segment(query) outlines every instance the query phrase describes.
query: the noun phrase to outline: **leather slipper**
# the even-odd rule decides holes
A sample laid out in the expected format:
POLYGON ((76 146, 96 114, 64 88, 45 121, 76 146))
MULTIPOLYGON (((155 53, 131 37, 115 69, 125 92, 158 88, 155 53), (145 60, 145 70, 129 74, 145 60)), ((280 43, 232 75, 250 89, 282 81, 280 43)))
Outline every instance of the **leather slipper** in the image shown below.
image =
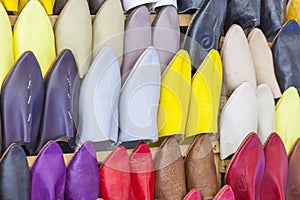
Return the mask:
POLYGON ((112 47, 104 46, 93 62, 81 85, 79 101, 79 124, 77 142, 77 147, 87 141, 93 142, 97 150, 109 149, 113 147, 113 144, 117 142, 118 134, 119 116, 118 107, 121 85, 120 69, 117 58, 112 47))
POLYGON ((156 48, 150 47, 145 50, 136 63, 121 89, 119 104, 120 128, 119 135, 119 142, 127 142, 143 140, 154 142, 158 140, 157 116, 160 93, 161 74, 156 48))
POLYGON ((220 155, 222 160, 235 153, 243 141, 249 133, 253 132, 257 132, 258 110, 256 95, 253 89, 249 83, 245 82, 238 87, 230 97, 224 107, 221 114, 220 123, 220 155))
POLYGON ((196 189, 191 189, 193 190, 189 190, 191 191, 185 196, 183 200, 200 200, 202 199, 200 194, 198 190, 196 189))
POLYGON ((300 23, 300 16, 299 11, 300 13, 299 5, 300 7, 300 2, 297 0, 289 0, 287 6, 286 21, 293 20, 298 21, 296 22, 300 23))
POLYGON ((2 131, 2 139, 3 151, 12 143, 18 143, 25 144, 26 148, 31 156, 34 152, 37 146, 40 124, 43 110, 44 98, 44 85, 39 65, 33 53, 28 51, 21 55, 10 72, 2 86, 1 103, 2 131))
POLYGON ((159 12, 154 21, 152 24, 153 29, 152 32, 152 45, 156 48, 158 55, 161 67, 161 72, 164 72, 167 66, 178 51, 179 50, 180 40, 179 21, 177 12, 175 7, 173 6, 164 6, 159 12))
POLYGON ((2 3, 6 10, 9 11, 17 12, 18 11, 19 1, 20 0, 1 0, 2 3))
POLYGON ((55 15, 59 15, 62 10, 68 1, 69 0, 55 0, 55 2, 53 10, 53 14, 55 15))
POLYGON ((94 60, 98 53, 102 48, 105 45, 111 46, 114 50, 118 59, 120 67, 121 66, 123 57, 124 29, 124 17, 122 8, 120 0, 105 0, 105 1, 97 13, 93 21, 93 58, 94 60))
POLYGON ((80 199, 97 199, 100 193, 99 188, 100 190, 100 179, 97 160, 96 156, 96 152, 92 143, 90 142, 86 142, 76 151, 70 162, 67 170, 65 191, 65 195, 67 200, 80 199))
POLYGON ((161 82, 161 88, 159 104, 158 115, 158 131, 159 137, 163 137, 173 135, 180 135, 182 138, 183 134, 184 136, 187 119, 190 98, 191 76, 191 67, 190 58, 186 50, 179 50, 162 75, 161 82))
POLYGON ((123 9, 125 13, 129 12, 133 9, 139 6, 143 5, 147 5, 155 3, 158 0, 122 0, 122 3, 123 9))
POLYGON ((45 85, 45 98, 43 114, 40 127, 40 131, 38 144, 36 152, 38 152, 48 141, 53 140, 62 141, 66 142, 71 150, 75 151, 75 139, 77 131, 78 117, 78 110, 79 92, 80 86, 77 68, 73 53, 67 49, 62 51, 53 63, 51 68, 44 81, 45 85))
POLYGON ((90 12, 91 15, 95 15, 98 11, 104 2, 106 0, 88 0, 90 12))
POLYGON ((55 141, 50 141, 45 145, 39 153, 37 158, 32 167, 31 172, 31 179, 32 183, 31 192, 31 200, 50 199, 64 199, 65 195, 66 168, 63 157, 63 153, 59 145, 55 141))
POLYGON ((251 53, 247 39, 241 27, 237 25, 232 25, 228 31, 225 37, 221 51, 220 55, 221 54, 224 72, 224 86, 227 96, 230 96, 235 89, 243 82, 247 82, 256 90, 256 78, 254 65, 251 53))
MULTIPOLYGON (((55 2, 55 0, 39 0, 39 1, 43 6, 48 15, 52 15, 53 13, 53 9, 55 2)), ((20 13, 29 1, 30 0, 19 0, 19 7, 17 11, 19 11, 19 13, 20 13)))
POLYGON ((263 148, 261 143, 258 137, 255 133, 250 133, 245 139, 232 159, 228 167, 227 172, 225 177, 226 183, 231 186, 235 196, 235 199, 242 200, 256 199, 260 199, 261 193, 261 187, 263 182, 263 178, 265 170, 265 161, 263 148))
POLYGON ((186 137, 188 137, 203 133, 217 133, 218 129, 218 117, 222 84, 222 64, 221 59, 219 53, 215 50, 211 50, 197 71, 194 75, 192 79, 192 86, 189 106, 188 117, 186 128, 186 137))
POLYGON ((235 197, 232 189, 231 186, 227 185, 225 185, 218 193, 214 198, 213 200, 235 200, 235 197))
POLYGON ((91 22, 89 9, 88 4, 86 0, 69 0, 61 12, 57 20, 54 28, 56 41, 56 49, 58 53, 65 49, 70 49, 74 55, 77 65, 80 78, 83 78, 87 72, 89 68, 91 63, 92 39, 92 26, 91 22))
POLYGON ((49 69, 51 64, 54 60, 56 56, 55 45, 55 40, 52 26, 50 22, 49 18, 46 13, 39 1, 35 0, 30 0, 26 5, 20 14, 15 24, 13 33, 14 55, 16 60, 26 51, 32 51, 36 57, 40 65, 43 77, 45 76, 49 69))

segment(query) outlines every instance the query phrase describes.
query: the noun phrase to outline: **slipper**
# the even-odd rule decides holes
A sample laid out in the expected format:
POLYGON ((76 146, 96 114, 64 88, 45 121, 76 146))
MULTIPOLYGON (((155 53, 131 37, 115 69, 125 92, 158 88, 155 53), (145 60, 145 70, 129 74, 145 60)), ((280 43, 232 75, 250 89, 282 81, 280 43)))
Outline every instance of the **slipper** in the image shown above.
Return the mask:
MULTIPOLYGON (((40 2, 43 6, 48 15, 52 15, 53 13, 53 9, 55 2, 55 0, 39 0, 40 2)), ((18 10, 15 11, 18 11, 20 13, 29 1, 30 0, 20 0, 19 2, 19 6, 18 10)))
POLYGON ((70 50, 67 49, 62 51, 53 63, 51 68, 44 81, 45 87, 45 97, 43 113, 41 121, 39 138, 36 152, 38 152, 47 142, 51 140, 64 141, 71 150, 75 151, 75 139, 77 131, 78 117, 78 106, 80 85, 76 63, 73 55, 70 50))
MULTIPOLYGON (((0 43, 2 44, 0 47, 0 66, 1 64, 0 73, 0 88, 2 84, 2 83, 14 64, 13 42, 11 24, 7 13, 5 9, 1 3, 0 4, 0 16, 1 32, 0 43)), ((10 0, 6 2, 12 2, 10 0)))
POLYGON ((288 159, 286 151, 284 146, 280 138, 276 133, 272 133, 268 139, 264 146, 265 165, 265 169, 263 181, 261 189, 261 199, 272 199, 285 200, 286 194, 286 190, 288 171, 288 159))
POLYGON ((2 86, 1 101, 2 134, 2 152, 12 143, 20 143, 25 145, 27 151, 32 155, 36 148, 38 140, 39 130, 43 110, 44 100, 44 85, 39 65, 33 53, 31 52, 25 52, 17 61, 2 86))
POLYGON ((185 168, 186 184, 187 190, 197 189, 200 192, 203 199, 212 199, 216 195, 218 186, 216 169, 213 150, 209 136, 206 134, 196 136, 189 149, 184 161, 185 168))
POLYGON ((227 185, 225 185, 218 193, 214 198, 213 200, 235 200, 234 194, 232 189, 231 186, 227 185))
POLYGON ((191 189, 193 190, 189 190, 191 191, 185 196, 183 200, 200 200, 202 199, 200 194, 198 190, 196 189, 191 189))
POLYGON ((69 0, 55 0, 55 2, 53 10, 53 14, 55 15, 59 15, 62 10, 68 1, 69 0))
POLYGON ((300 158, 300 139, 298 139, 294 144, 293 148, 291 151, 289 155, 288 162, 288 174, 286 192, 286 200, 291 200, 300 198, 300 185, 299 178, 300 170, 299 166, 300 158))
POLYGON ((109 156, 100 167, 100 197, 104 199, 115 200, 131 200, 130 194, 131 190, 130 167, 128 154, 126 149, 122 146, 118 146, 109 156))
POLYGON ((93 58, 94 60, 98 53, 102 48, 105 45, 111 46, 114 50, 118 59, 120 67, 121 66, 123 57, 124 30, 124 17, 122 8, 120 0, 105 0, 105 1, 97 13, 93 21, 93 58))
POLYGON ((218 50, 219 48, 219 41, 224 24, 226 14, 227 0, 210 0, 203 4, 201 8, 196 12, 189 26, 183 42, 183 48, 187 50, 190 54, 193 67, 197 70, 209 52, 209 51, 213 49, 218 50), (216 13, 212 16, 211 13, 216 13))
POLYGON ((260 0, 250 0, 252 1, 244 0, 230 0, 229 2, 228 0, 227 10, 227 14, 225 22, 225 32, 234 24, 241 26, 244 31, 246 35, 254 28, 259 26, 260 24, 260 15, 261 9, 260 11, 261 5, 260 6, 261 2, 260 0))
POLYGON ((299 79, 300 61, 299 53, 300 45, 300 26, 295 20, 291 20, 284 24, 282 28, 275 38, 273 42, 272 49, 274 61, 274 67, 278 83, 282 93, 291 86, 296 87, 300 94, 300 77, 299 79))
POLYGON ((113 144, 117 142, 119 117, 118 108, 119 98, 121 87, 120 69, 117 58, 113 49, 108 46, 104 46, 95 59, 81 85, 79 103, 79 124, 77 140, 77 147, 87 141, 92 141, 97 150, 113 148, 113 144))
POLYGON ((91 15, 95 15, 98 11, 104 2, 106 0, 87 0, 89 4, 90 13, 91 15))
POLYGON ((238 149, 238 148, 249 133, 253 132, 257 133, 258 109, 256 95, 253 89, 249 83, 245 82, 238 87, 230 97, 224 107, 221 114, 220 123, 220 156, 222 160, 235 153, 238 149))
POLYGON ((255 133, 250 133, 245 139, 232 159, 228 167, 227 172, 225 176, 226 184, 231 186, 235 196, 235 199, 241 200, 260 199, 261 193, 261 186, 262 186, 265 169, 265 160, 263 148, 261 143, 258 137, 255 133))
POLYGON ((275 99, 280 98, 281 94, 282 95, 276 78, 275 76, 274 65, 273 61, 272 52, 263 33, 260 29, 256 28, 255 28, 249 33, 248 38, 248 40, 254 65, 256 77, 257 85, 259 85, 263 83, 267 84, 271 89, 275 99))
POLYGON ((18 10, 19 0, 1 0, 2 3, 6 10, 9 11, 17 12, 18 10))
POLYGON ((193 13, 202 7, 203 5, 206 1, 200 0, 177 0, 178 13, 193 13))
POLYGON ((146 143, 142 142, 135 148, 135 149, 132 153, 129 159, 131 174, 130 172, 131 180, 131 195, 130 199, 135 200, 144 200, 146 199, 153 200, 154 198, 155 174, 154 171, 154 163, 153 163, 151 151, 146 143))
POLYGON ((191 92, 190 101, 189 105, 188 118, 185 131, 186 133, 185 137, 190 137, 198 134, 207 133, 217 133, 218 129, 218 117, 222 84, 222 64, 221 59, 219 53, 215 50, 211 50, 197 71, 194 75, 192 79, 191 88, 192 86, 191 92))
POLYGON ((247 39, 241 27, 237 25, 232 25, 228 31, 225 37, 221 51, 220 55, 221 54, 224 72, 224 86, 227 96, 230 96, 235 89, 243 82, 247 82, 256 90, 256 78, 254 65, 251 53, 247 39))
POLYGON ((126 20, 125 24, 124 43, 124 50, 123 61, 121 71, 123 80, 126 80, 135 63, 143 52, 147 47, 151 46, 152 40, 151 38, 152 36, 151 24, 149 11, 146 6, 140 6, 133 10, 130 14, 126 20))
POLYGON ((173 6, 164 6, 159 12, 154 21, 152 24, 153 29, 152 32, 152 45, 156 48, 158 55, 161 67, 161 72, 164 72, 167 66, 178 51, 179 50, 180 40, 179 21, 177 12, 175 7, 173 6))
POLYGON ((156 48, 150 47, 145 50, 136 63, 121 89, 119 104, 119 113, 120 118, 119 121, 120 125, 119 138, 119 142, 127 142, 144 140, 154 142, 158 140, 157 116, 158 112, 158 108, 157 106, 159 102, 160 92, 161 74, 156 48))
POLYGON ((56 41, 56 49, 58 53, 65 49, 70 49, 74 55, 77 65, 80 78, 83 78, 87 72, 89 68, 91 63, 92 39, 92 27, 88 5, 87 0, 69 0, 61 12, 57 20, 54 28, 56 41))
POLYGON ((286 21, 293 20, 298 21, 296 22, 300 23, 300 10, 299 8, 300 4, 299 0, 289 0, 287 6, 286 21))
POLYGON ((13 33, 14 55, 16 60, 26 51, 32 51, 36 57, 40 65, 43 77, 45 76, 56 56, 55 45, 55 40, 53 30, 49 18, 46 13, 39 1, 35 0, 30 0, 26 5, 20 14, 15 24, 13 33))
POLYGON ((133 9, 139 6, 144 5, 150 5, 156 2, 158 0, 122 0, 122 3, 123 9, 125 13, 129 12, 133 9))
POLYGON ((186 193, 185 173, 184 168, 184 163, 178 143, 174 137, 166 137, 156 154, 154 159, 155 175, 155 199, 174 200, 181 200, 185 197, 186 193))
POLYGON ((100 186, 100 179, 97 160, 96 156, 96 152, 92 143, 90 142, 86 142, 76 151, 72 158, 70 162, 67 170, 66 181, 65 192, 66 200, 81 199, 95 199, 99 198, 100 190, 99 192, 100 186))
POLYGON ((260 25, 260 28, 269 42, 272 42, 274 38, 280 29, 283 22, 285 18, 285 13, 286 5, 284 0, 280 1, 274 0, 270 0, 272 1, 261 1, 260 25))
POLYGON ((57 143, 52 140, 45 145, 39 153, 37 158, 34 163, 31 170, 31 179, 32 183, 31 190, 31 200, 50 199, 64 199, 65 195, 66 172, 66 168, 65 163, 63 157, 63 153, 61 149, 57 143))
POLYGON ((177 10, 177 0, 155 0, 157 1, 153 3, 152 9, 155 10, 158 8, 165 6, 170 6, 168 5, 174 6, 177 10))
POLYGON ((191 85, 191 65, 189 56, 186 50, 180 50, 179 51, 170 63, 162 75, 161 82, 161 88, 159 104, 158 115, 158 133, 160 138, 165 136, 178 135, 183 136, 185 132, 189 105, 191 85))
POLYGON ((299 137, 300 133, 300 126, 299 122, 300 118, 300 102, 298 93, 296 88, 292 87, 290 87, 285 91, 280 99, 277 103, 275 108, 276 120, 276 129, 275 129, 277 133, 281 138, 283 142, 287 152, 288 154, 296 141, 299 137))
POLYGON ((262 84, 260 85, 259 85, 256 91, 258 108, 258 123, 257 134, 263 144, 264 144, 272 132, 275 132, 275 123, 276 125, 275 116, 275 104, 272 92, 270 88, 266 84, 262 84))
POLYGON ((3 199, 26 200, 30 200, 31 185, 30 174, 30 170, 29 170, 25 152, 21 146, 14 144, 12 144, 2 156, 0 163, 0 198, 3 199))

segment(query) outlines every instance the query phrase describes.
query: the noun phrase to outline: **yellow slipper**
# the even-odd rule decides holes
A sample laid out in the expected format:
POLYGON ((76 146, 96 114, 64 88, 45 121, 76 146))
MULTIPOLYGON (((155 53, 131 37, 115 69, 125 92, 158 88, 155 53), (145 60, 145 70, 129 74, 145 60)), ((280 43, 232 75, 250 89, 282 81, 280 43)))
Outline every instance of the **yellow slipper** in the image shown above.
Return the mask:
POLYGON ((292 20, 292 19, 296 20, 300 25, 300 0, 290 0, 287 6, 286 21, 292 20))
POLYGON ((294 144, 299 137, 300 135, 300 104, 299 95, 297 89, 293 87, 289 87, 283 94, 279 101, 277 102, 275 110, 276 116, 276 131, 281 138, 285 146, 287 153, 289 153, 294 144))
POLYGON ((0 22, 1 26, 0 49, 0 88, 6 76, 14 64, 13 46, 12 37, 12 33, 11 24, 10 22, 6 11, 2 4, 0 2, 0 22))
POLYGON ((211 50, 197 71, 192 79, 192 88, 189 107, 189 111, 187 123, 186 128, 186 137, 194 136, 195 135, 205 133, 216 133, 218 129, 217 122, 219 109, 220 99, 222 84, 222 64, 221 59, 219 53, 215 50, 211 50))
POLYGON ((8 12, 9 11, 14 11, 14 12, 18 11, 18 6, 19 0, 1 0, 1 1, 8 12))
POLYGON ((175 56, 166 69, 162 76, 161 85, 161 89, 158 116, 158 123, 159 137, 163 137, 173 135, 184 135, 187 118, 189 100, 190 96, 191 72, 191 64, 189 54, 184 50, 180 50, 175 56))
POLYGON ((38 0, 30 0, 26 5, 20 14, 14 28, 13 38, 14 46, 14 55, 16 60, 26 51, 32 51, 36 57, 40 65, 43 77, 44 77, 50 67, 51 64, 56 57, 55 46, 55 41, 52 26, 48 17, 44 9, 38 0))
MULTIPOLYGON (((55 2, 55 0, 40 0, 40 1, 48 15, 52 15, 53 13, 53 9, 55 2)), ((20 0, 19 3, 19 9, 16 10, 16 11, 18 10, 19 12, 20 13, 23 9, 29 0, 20 0)), ((10 1, 12 0, 8 0, 6 1, 10 1)))

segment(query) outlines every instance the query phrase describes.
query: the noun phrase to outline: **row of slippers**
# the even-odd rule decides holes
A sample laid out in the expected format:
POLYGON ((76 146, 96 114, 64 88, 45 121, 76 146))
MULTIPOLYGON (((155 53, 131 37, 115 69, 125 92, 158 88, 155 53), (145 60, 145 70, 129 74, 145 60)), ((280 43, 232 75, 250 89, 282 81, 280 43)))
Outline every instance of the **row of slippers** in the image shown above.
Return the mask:
POLYGON ((39 154, 30 172, 23 148, 13 143, 1 158, 1 198, 6 199, 31 199, 60 199, 96 199, 100 196, 104 199, 154 199, 154 195, 158 199, 186 200, 191 199, 213 199, 217 200, 230 199, 295 199, 299 197, 298 191, 299 183, 297 179, 299 160, 299 139, 295 145, 288 158, 283 144, 280 138, 276 133, 272 133, 263 146, 255 133, 250 133, 245 139, 232 159, 227 171, 225 179, 227 185, 216 196, 217 190, 216 173, 211 144, 208 134, 197 136, 191 145, 184 160, 183 160, 177 141, 173 136, 165 139, 155 156, 153 164, 151 152, 146 143, 140 143, 129 158, 125 148, 120 146, 115 149, 101 165, 99 170, 96 157, 96 153, 92 143, 87 142, 78 149, 66 169, 61 149, 57 143, 51 141, 45 145, 39 154), (186 190, 190 192, 186 196, 186 190))
POLYGON ((66 168, 61 149, 57 143, 53 141, 49 142, 43 147, 33 165, 31 170, 28 169, 28 165, 25 153, 21 146, 12 144, 2 156, 0 164, 1 175, 0 180, 0 195, 1 199, 33 199, 96 199, 100 196, 101 198, 109 200, 118 199, 154 199, 154 196, 159 199, 197 200, 201 198, 199 188, 203 199, 212 198, 216 200, 234 199, 234 195, 230 186, 226 186, 217 194, 217 187, 216 174, 211 144, 208 136, 204 135, 197 139, 190 149, 184 164, 177 141, 171 137, 166 139, 157 154, 153 163, 151 152, 147 144, 141 142, 129 157, 125 148, 121 146, 117 147, 98 168, 96 153, 92 143, 88 142, 84 143, 74 154, 67 168, 66 168), (187 190, 191 191, 186 195, 185 176, 185 172, 187 176, 187 190), (200 164, 197 169, 193 166, 200 164), (208 184, 204 188, 203 182, 208 184), (207 174, 210 170, 213 173, 207 174), (184 170, 184 166, 186 172, 179 170, 184 170), (199 179, 200 176, 205 179, 199 179), (192 187, 196 187, 193 189, 188 189, 192 187))

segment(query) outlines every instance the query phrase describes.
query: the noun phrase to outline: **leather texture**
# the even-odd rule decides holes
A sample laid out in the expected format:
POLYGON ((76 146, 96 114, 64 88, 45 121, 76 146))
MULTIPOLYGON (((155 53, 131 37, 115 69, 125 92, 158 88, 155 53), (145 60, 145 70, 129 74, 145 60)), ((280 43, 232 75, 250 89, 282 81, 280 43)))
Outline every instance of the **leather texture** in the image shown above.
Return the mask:
POLYGON ((288 87, 293 86, 297 88, 298 92, 300 92, 300 80, 298 76, 300 69, 300 59, 298 52, 300 48, 300 28, 298 23, 293 20, 286 22, 274 40, 272 47, 274 62, 275 73, 281 90, 283 93, 288 87))
POLYGON ((130 10, 134 8, 142 5, 149 4, 157 2, 157 0, 122 0, 122 3, 123 9, 125 13, 130 12, 130 10))
POLYGON ((18 11, 18 8, 19 0, 1 0, 2 5, 4 6, 7 11, 14 11, 14 12, 18 11))
POLYGON ((130 173, 131 181, 131 194, 130 199, 135 200, 153 200, 154 198, 155 176, 154 167, 154 163, 153 163, 151 151, 146 143, 142 142, 135 148, 129 159, 130 165, 131 175, 130 173))
POLYGON ((158 140, 158 134, 157 119, 158 109, 157 105, 159 104, 160 92, 161 74, 156 48, 150 47, 145 50, 136 63, 121 89, 119 104, 119 113, 120 118, 119 121, 120 125, 119 138, 119 142, 126 142, 144 140, 154 142, 158 140))
POLYGON ((294 145, 289 155, 288 160, 288 171, 286 195, 286 200, 292 200, 300 198, 300 185, 299 178, 300 170, 299 166, 300 156, 300 139, 296 139, 298 140, 294 143, 294 145))
POLYGON ((273 59, 272 52, 263 33, 260 29, 256 28, 255 28, 249 33, 248 38, 249 45, 251 52, 252 56, 255 69, 255 70, 257 85, 264 83, 268 85, 271 88, 274 98, 278 99, 282 95, 275 75, 273 59))
POLYGON ((43 110, 44 96, 44 85, 39 65, 35 57, 32 52, 25 52, 18 60, 2 86, 1 101, 2 135, 2 146, 4 151, 11 143, 23 143, 31 156, 34 152, 38 141, 40 122, 43 110))
POLYGON ((212 0, 208 1, 206 0, 202 7, 197 11, 192 20, 187 31, 183 44, 183 48, 187 50, 191 57, 192 64, 194 68, 198 69, 210 50, 214 49, 219 50, 219 41, 224 24, 226 14, 227 0, 212 0))
POLYGON ((280 99, 277 103, 275 108, 276 120, 276 131, 281 138, 285 146, 287 153, 289 153, 292 147, 298 138, 300 133, 300 126, 299 122, 300 118, 299 112, 300 114, 300 103, 299 96, 297 91, 295 87, 290 87, 285 91, 280 99))
POLYGON ((100 190, 100 180, 95 148, 91 142, 86 142, 76 151, 70 162, 67 170, 65 191, 65 195, 67 200, 80 199, 97 199, 100 193, 99 188, 100 190))
POLYGON ((66 178, 66 168, 63 157, 63 153, 59 145, 53 141, 49 141, 43 148, 39 153, 37 158, 32 167, 31 172, 32 189, 31 190, 31 200, 50 199, 64 199, 65 188, 66 178))
POLYGON ((287 6, 286 21, 293 20, 298 21, 296 22, 300 23, 300 12, 299 8, 300 4, 299 0, 289 0, 287 6))
POLYGON ((173 135, 184 135, 187 119, 190 98, 191 78, 191 67, 190 58, 186 50, 180 50, 179 51, 170 63, 163 74, 161 80, 161 88, 159 104, 158 113, 158 131, 159 137, 163 137, 173 135))
POLYGON ((185 172, 184 167, 184 163, 178 143, 174 137, 166 137, 156 154, 154 159, 155 175, 155 199, 174 200, 181 200, 185 197, 186 193, 185 172))
POLYGON ((53 14, 55 15, 59 15, 62 10, 68 1, 69 0, 55 0, 55 2, 53 10, 53 14))
POLYGON ((197 189, 194 189, 190 190, 188 194, 185 196, 183 200, 200 200, 202 199, 200 194, 198 190, 197 189))
POLYGON ((108 45, 113 48, 118 58, 119 64, 121 67, 123 56, 124 34, 124 17, 122 8, 120 0, 105 0, 105 1, 97 13, 93 21, 93 58, 94 60, 98 53, 104 45, 108 45))
POLYGON ((79 101, 79 126, 78 131, 77 146, 87 141, 93 142, 95 146, 101 146, 101 142, 108 141, 111 145, 117 141, 118 135, 118 130, 119 116, 118 107, 121 85, 120 68, 116 56, 112 47, 104 46, 93 62, 81 85, 79 101))
POLYGON ((258 123, 257 134, 263 144, 264 144, 272 132, 275 132, 276 123, 275 116, 275 103, 274 101, 272 92, 268 85, 264 84, 260 84, 262 85, 259 85, 256 91, 258 108, 258 123))
POLYGON ((56 44, 56 48, 57 52, 60 52, 64 49, 70 49, 74 55, 77 65, 80 78, 83 78, 87 72, 89 68, 91 63, 92 39, 93 38, 92 31, 92 26, 91 22, 89 9, 88 4, 86 0, 69 0, 65 7, 64 7, 57 20, 54 28, 55 32, 56 44))
POLYGON ((53 30, 49 18, 41 4, 36 0, 30 0, 26 5, 20 14, 16 23, 14 27, 13 39, 14 49, 14 56, 16 61, 25 51, 32 51, 36 57, 40 65, 43 77, 44 77, 49 69, 51 64, 56 56, 55 46, 55 42, 53 30))
MULTIPOLYGON (((0 4, 0 17, 1 31, 0 44, 1 42, 0 51, 0 66, 1 64, 0 73, 0 88, 5 78, 11 69, 14 63, 13 42, 12 30, 10 21, 7 13, 5 9, 1 3, 0 4)), ((12 3, 14 2, 10 0, 2 3, 12 3)))
POLYGON ((280 29, 283 22, 282 20, 285 16, 284 10, 286 9, 283 4, 284 0, 275 0, 267 1, 261 0, 261 5, 260 22, 260 26, 259 26, 263 32, 269 42, 273 42, 272 41, 280 29))
POLYGON ((200 193, 203 199, 213 199, 217 192, 218 185, 217 181, 216 168, 214 160, 214 155, 213 150, 209 136, 206 134, 196 136, 193 142, 190 147, 188 152, 185 158, 185 164, 186 186, 188 191, 193 189, 197 189, 200 193))
POLYGON ((14 144, 12 144, 3 155, 0 162, 0 198, 8 200, 30 200, 31 185, 30 174, 27 161, 25 152, 21 146, 14 144))
POLYGON ((156 0, 155 4, 154 2, 153 5, 154 10, 163 6, 166 6, 171 5, 175 7, 177 10, 177 0, 156 0))
POLYGON ((213 200, 235 200, 235 197, 232 189, 231 186, 227 185, 226 185, 221 188, 221 189, 214 198, 213 200))
POLYGON ((151 46, 152 40, 152 34, 150 16, 147 6, 140 6, 133 10, 130 14, 126 20, 125 24, 124 43, 124 50, 123 61, 121 70, 122 74, 122 79, 125 81, 135 63, 143 52, 147 47, 151 46))
POLYGON ((95 15, 98 11, 104 2, 106 0, 88 0, 90 12, 91 15, 95 15))
POLYGON ((48 141, 53 140, 58 140, 62 139, 67 142, 69 147, 73 150, 75 149, 75 138, 77 133, 78 117, 78 110, 79 92, 80 86, 77 68, 73 53, 67 49, 62 51, 53 63, 51 68, 44 81, 45 87, 45 97, 44 108, 40 128, 40 133, 37 147, 36 152, 38 152, 48 141))
POLYGON ((113 200, 127 200, 131 199, 130 194, 131 190, 130 167, 128 154, 126 149, 122 146, 118 146, 109 156, 100 167, 100 197, 104 199, 113 200))
POLYGON ((188 137, 203 133, 217 133, 218 129, 218 117, 221 91, 222 87, 222 62, 219 53, 215 50, 211 50, 197 71, 194 75, 192 79, 191 88, 191 92, 187 124, 185 129, 186 137, 188 137))
POLYGON ((258 27, 260 24, 261 1, 262 0, 228 0, 227 9, 227 14, 225 22, 225 32, 234 24, 240 25, 245 32, 246 36, 254 27, 258 27))
MULTIPOLYGON (((55 2, 55 0, 39 0, 39 1, 43 6, 48 15, 52 15, 53 13, 53 9, 55 2)), ((19 0, 19 13, 20 13, 29 1, 30 0, 19 0)))
POLYGON ((247 39, 241 27, 237 25, 232 25, 228 31, 225 37, 221 51, 221 56, 223 65, 224 75, 224 85, 227 96, 230 96, 235 89, 243 82, 248 82, 255 90, 256 86, 256 78, 254 65, 250 49, 248 43, 247 39))
POLYGON ((272 133, 268 139, 264 146, 265 165, 265 169, 263 181, 261 189, 261 199, 272 199, 285 200, 286 192, 286 187, 288 172, 288 159, 286 151, 284 146, 280 138, 276 133, 272 133))
POLYGON ((206 2, 202 0, 177 0, 178 12, 179 13, 192 13, 196 10, 202 7, 202 5, 206 2))
POLYGON ((161 72, 164 72, 169 63, 178 51, 179 50, 180 40, 179 21, 177 12, 175 7, 173 6, 164 6, 159 12, 154 21, 152 24, 152 44, 157 50, 158 55, 161 67, 161 72))
POLYGON ((265 161, 263 148, 261 143, 258 137, 255 133, 250 133, 245 139, 239 148, 239 149, 232 159, 227 171, 225 179, 227 184, 231 186, 235 195, 235 199, 242 200, 256 199, 257 200, 261 199, 261 188, 263 180, 265 169, 265 161))
POLYGON ((224 107, 221 113, 220 124, 220 154, 222 160, 226 158, 237 151, 239 147, 250 132, 257 132, 258 110, 257 100, 255 92, 249 83, 245 82, 239 86, 230 97, 224 107))

